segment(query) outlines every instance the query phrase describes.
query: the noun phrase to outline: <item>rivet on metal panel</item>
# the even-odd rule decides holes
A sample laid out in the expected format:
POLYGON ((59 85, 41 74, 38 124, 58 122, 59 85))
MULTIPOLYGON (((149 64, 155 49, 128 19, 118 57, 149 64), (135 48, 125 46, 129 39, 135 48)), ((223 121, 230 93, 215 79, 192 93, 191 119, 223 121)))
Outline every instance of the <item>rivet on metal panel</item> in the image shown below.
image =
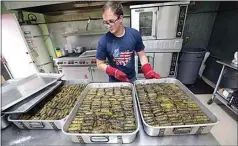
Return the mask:
POLYGON ((120 144, 122 144, 123 143, 122 138, 122 136, 117 136, 118 142, 120 144))
POLYGON ((163 129, 160 129, 158 137, 159 136, 164 136, 165 128, 161 128, 163 129))
POLYGON ((79 143, 85 143, 82 137, 81 136, 77 136, 77 137, 79 141, 79 143))
POLYGON ((203 126, 199 127, 199 128, 196 133, 197 134, 201 134, 202 132, 206 126, 203 126))

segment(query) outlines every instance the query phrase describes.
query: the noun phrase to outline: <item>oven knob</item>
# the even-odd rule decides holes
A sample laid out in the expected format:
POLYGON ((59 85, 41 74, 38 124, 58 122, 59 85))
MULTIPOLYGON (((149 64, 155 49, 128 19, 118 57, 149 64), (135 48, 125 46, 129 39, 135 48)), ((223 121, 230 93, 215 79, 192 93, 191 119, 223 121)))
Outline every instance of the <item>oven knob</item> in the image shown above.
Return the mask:
POLYGON ((71 64, 74 64, 74 61, 71 61, 71 64))
POLYGON ((91 63, 92 64, 95 62, 92 60, 91 63))
POLYGON ((85 61, 81 62, 84 64, 85 64, 85 61))
POLYGON ((57 62, 57 64, 60 64, 60 62, 57 62))
POLYGON ((183 20, 180 20, 179 23, 179 25, 183 25, 183 20))
POLYGON ((180 36, 181 36, 181 32, 178 32, 177 35, 180 36))

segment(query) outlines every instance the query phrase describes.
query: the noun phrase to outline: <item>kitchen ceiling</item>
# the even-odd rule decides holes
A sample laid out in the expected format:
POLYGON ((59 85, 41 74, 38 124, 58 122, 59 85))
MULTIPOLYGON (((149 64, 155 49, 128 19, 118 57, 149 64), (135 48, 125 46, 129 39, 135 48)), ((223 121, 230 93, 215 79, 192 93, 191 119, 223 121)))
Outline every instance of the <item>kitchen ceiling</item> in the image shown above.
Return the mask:
MULTIPOLYGON (((53 4, 48 4, 37 6, 30 6, 20 8, 17 6, 15 7, 17 8, 11 8, 9 9, 16 10, 26 11, 30 12, 41 13, 49 15, 58 15, 63 14, 68 11, 76 11, 80 10, 81 11, 88 10, 89 8, 89 7, 93 9, 94 8, 98 8, 102 7, 105 3, 106 2, 98 1, 77 1, 75 2, 64 2, 53 4)), ((122 1, 121 3, 124 5, 131 5, 140 4, 151 3, 155 3, 155 1, 144 2, 142 1, 122 1)), ((6 4, 4 5, 10 5, 8 4, 4 3, 6 4)), ((16 5, 18 4, 14 4, 16 5)))

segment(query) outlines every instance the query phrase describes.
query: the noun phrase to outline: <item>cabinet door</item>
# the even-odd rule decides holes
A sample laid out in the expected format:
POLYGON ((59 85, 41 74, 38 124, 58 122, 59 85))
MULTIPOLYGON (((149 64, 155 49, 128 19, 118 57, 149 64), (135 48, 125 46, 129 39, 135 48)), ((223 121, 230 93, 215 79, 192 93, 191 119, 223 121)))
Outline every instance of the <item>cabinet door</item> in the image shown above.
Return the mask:
POLYGON ((62 79, 67 80, 82 79, 89 79, 87 80, 92 81, 92 77, 90 71, 90 67, 63 67, 61 71, 60 72, 64 74, 65 74, 62 78, 62 79))
POLYGON ((156 7, 151 7, 153 8, 148 8, 132 9, 131 12, 132 12, 131 15, 131 24, 132 28, 134 28, 138 30, 141 34, 143 40, 152 39, 156 39, 156 24, 157 14, 158 8, 156 7))
POLYGON ((93 78, 93 82, 108 82, 109 80, 109 78, 107 74, 105 74, 107 73, 103 71, 96 67, 91 67, 92 77, 93 78))

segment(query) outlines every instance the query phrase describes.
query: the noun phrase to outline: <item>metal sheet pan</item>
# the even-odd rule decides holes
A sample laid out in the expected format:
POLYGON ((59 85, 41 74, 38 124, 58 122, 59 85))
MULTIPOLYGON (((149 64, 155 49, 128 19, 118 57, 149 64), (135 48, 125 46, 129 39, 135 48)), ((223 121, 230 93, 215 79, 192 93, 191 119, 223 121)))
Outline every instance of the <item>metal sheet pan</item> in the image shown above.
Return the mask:
POLYGON ((72 141, 78 143, 130 143, 134 141, 139 130, 139 114, 137 108, 136 100, 135 97, 135 93, 133 85, 130 83, 90 83, 85 89, 81 95, 81 97, 80 99, 73 109, 69 115, 69 116, 65 122, 64 125, 62 129, 63 133, 69 136, 70 136, 72 141), (122 87, 124 86, 131 87, 133 96, 133 100, 134 112, 135 115, 137 128, 136 129, 133 133, 113 133, 93 134, 73 133, 68 133, 67 130, 69 127, 71 123, 71 122, 76 115, 78 109, 82 103, 83 100, 86 96, 88 92, 91 88, 97 88, 116 87, 122 87))
POLYGON ((96 50, 89 50, 87 51, 86 51, 82 54, 78 57, 82 57, 80 58, 84 57, 96 57, 96 50))
POLYGON ((142 121, 143 127, 146 133, 150 136, 156 136, 175 135, 195 134, 204 134, 210 132, 211 128, 215 125, 219 123, 219 121, 216 115, 215 115, 199 100, 196 97, 191 91, 178 80, 173 78, 164 78, 162 79, 140 80, 135 81, 134 86, 138 85, 139 84, 161 83, 172 83, 178 85, 185 93, 188 96, 196 102, 202 111, 203 112, 212 120, 212 123, 202 124, 186 125, 172 126, 154 127, 147 124, 144 120, 141 109, 138 95, 136 90, 136 94, 139 110, 142 121))
POLYGON ((7 119, 8 115, 2 114, 1 115, 1 129, 5 129, 6 128, 11 124, 7 119))
POLYGON ((25 113, 29 111, 31 109, 38 103, 46 97, 62 83, 62 81, 56 81, 58 82, 51 84, 53 85, 50 85, 44 89, 43 89, 40 91, 32 95, 28 98, 7 109, 3 111, 2 112, 2 113, 9 114, 25 113))
MULTIPOLYGON (((18 128, 23 129, 51 129, 58 130, 62 129, 63 124, 66 118, 66 117, 62 119, 58 120, 18 120, 18 119, 21 114, 13 114, 8 117, 8 120, 14 123, 18 128)), ((64 79, 63 84, 86 84, 86 86, 89 82, 89 80, 65 80, 64 79)), ((43 99, 42 101, 44 101, 43 99)))
POLYGON ((2 100, 1 111, 2 111, 10 107, 27 98, 33 94, 37 92, 54 83, 64 75, 62 74, 46 74, 40 73, 38 74, 34 74, 30 76, 12 83, 8 84, 2 88, 2 100))

